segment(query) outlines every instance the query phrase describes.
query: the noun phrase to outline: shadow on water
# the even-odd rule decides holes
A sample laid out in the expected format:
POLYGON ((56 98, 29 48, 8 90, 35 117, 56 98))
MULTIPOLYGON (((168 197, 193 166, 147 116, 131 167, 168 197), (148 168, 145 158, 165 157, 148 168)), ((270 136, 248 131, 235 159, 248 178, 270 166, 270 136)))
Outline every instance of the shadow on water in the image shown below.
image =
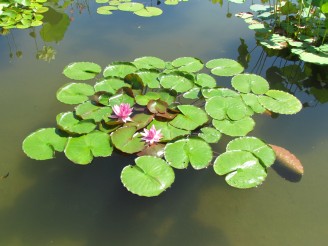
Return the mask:
MULTIPOLYGON (((190 245, 229 245, 226 238, 219 230, 205 226, 200 223, 195 223, 193 216, 194 209, 192 205, 196 203, 201 189, 197 186, 204 186, 204 181, 208 172, 201 173, 188 169, 176 173, 176 181, 171 188, 159 197, 151 198, 139 197, 130 193, 124 188, 119 179, 123 166, 133 163, 133 157, 124 157, 116 155, 108 159, 97 159, 91 165, 85 166, 74 165, 61 156, 42 164, 26 158, 20 165, 24 167, 23 173, 35 181, 34 185, 18 196, 13 205, 0 210, 1 228, 0 245, 35 245, 85 245, 89 246, 98 245, 190 245)), ((10 179, 15 179, 15 173, 11 173, 10 179)))
POLYGON ((274 171, 281 177, 291 182, 300 182, 302 178, 302 175, 296 173, 279 164, 280 163, 276 163, 271 166, 274 171))

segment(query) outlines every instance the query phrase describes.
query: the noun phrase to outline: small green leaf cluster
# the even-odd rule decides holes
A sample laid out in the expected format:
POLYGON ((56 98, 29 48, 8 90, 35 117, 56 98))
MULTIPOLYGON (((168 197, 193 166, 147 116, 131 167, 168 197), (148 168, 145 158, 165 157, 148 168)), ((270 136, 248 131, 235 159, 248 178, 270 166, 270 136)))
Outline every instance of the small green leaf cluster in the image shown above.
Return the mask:
POLYGON ((2 32, 14 28, 18 28, 23 29, 28 28, 32 26, 38 26, 42 25, 42 21, 43 17, 42 13, 48 11, 48 7, 42 6, 47 0, 15 0, 11 1, 5 1, 0 4, 0 27, 3 29, 2 32))
POLYGON ((327 41, 328 15, 328 1, 308 1, 296 2, 289 0, 287 1, 277 1, 275 5, 255 4, 250 7, 253 13, 245 12, 236 15, 242 18, 249 24, 249 28, 256 32, 256 38, 260 44, 270 49, 274 49, 279 50, 289 48, 292 54, 296 55, 303 61, 321 65, 328 65, 328 45, 327 41))
POLYGON ((23 142, 23 150, 31 159, 44 160, 53 158, 55 152, 64 152, 67 158, 77 164, 85 165, 91 163, 94 157, 108 157, 115 151, 139 156, 135 161, 135 165, 129 165, 122 170, 121 179, 125 187, 131 192, 141 196, 157 196, 172 185, 174 179, 174 169, 184 169, 190 166, 196 170, 206 168, 213 163, 214 171, 219 175, 225 175, 228 185, 239 188, 250 188, 261 184, 267 175, 267 169, 275 161, 275 154, 270 146, 258 138, 245 136, 256 126, 252 116, 256 113, 262 113, 268 110, 280 114, 294 114, 301 110, 302 106, 299 100, 286 92, 270 89, 267 81, 258 75, 243 73, 243 67, 236 61, 229 59, 213 59, 204 64, 200 59, 189 57, 180 57, 168 63, 157 57, 148 56, 135 59, 133 62, 113 62, 103 69, 97 64, 90 62, 75 62, 66 66, 63 72, 66 77, 75 81, 62 86, 57 93, 57 99, 66 104, 76 105, 73 111, 59 113, 56 118, 57 127, 41 129, 29 135, 23 142), (218 142, 222 135, 237 137, 228 144, 225 152, 215 157, 212 146, 218 142), (119 104, 132 110, 131 120, 121 121, 114 113, 119 104), (154 128, 160 132, 160 140, 149 144, 142 136, 143 131, 147 132, 154 128), (231 82, 233 89, 217 86, 217 76, 232 76, 231 82), (94 84, 79 82, 85 80, 95 80, 94 84))

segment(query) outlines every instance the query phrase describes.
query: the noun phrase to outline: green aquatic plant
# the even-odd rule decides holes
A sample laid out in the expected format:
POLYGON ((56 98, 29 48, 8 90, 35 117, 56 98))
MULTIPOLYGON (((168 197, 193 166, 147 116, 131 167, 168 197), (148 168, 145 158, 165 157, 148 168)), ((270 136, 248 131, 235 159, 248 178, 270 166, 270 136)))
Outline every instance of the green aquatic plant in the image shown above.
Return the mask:
POLYGON ((328 44, 327 40, 328 28, 328 0, 317 0, 297 1, 288 0, 284 1, 275 1, 273 5, 269 4, 255 4, 250 6, 251 12, 243 12, 236 15, 242 18, 249 24, 249 28, 256 32, 256 38, 261 45, 271 49, 289 49, 291 53, 297 56, 303 61, 322 65, 328 65, 328 44))
MULTIPOLYGON (((113 14, 113 11, 118 11, 131 12, 135 14, 136 15, 143 17, 152 17, 161 15, 163 12, 161 8, 152 6, 151 2, 149 6, 139 2, 134 2, 130 0, 96 0, 96 2, 102 4, 107 4, 97 8, 97 13, 103 15, 109 15, 113 14)), ((181 2, 185 2, 189 0, 165 0, 163 4, 170 5, 176 5, 181 2)), ((162 2, 158 0, 157 5, 158 5, 162 2)))
POLYGON ((278 90, 270 90, 268 82, 259 75, 243 73, 244 69, 238 62, 230 59, 213 59, 204 64, 200 59, 189 57, 181 57, 170 62, 166 62, 156 57, 140 57, 131 62, 113 62, 103 69, 97 64, 90 62, 74 62, 65 67, 63 74, 71 80, 76 81, 63 85, 57 92, 57 99, 65 104, 76 105, 72 111, 59 113, 56 117, 57 127, 40 129, 29 135, 23 142, 23 151, 31 158, 38 160, 53 159, 55 152, 63 152, 70 161, 82 165, 90 164, 94 157, 109 157, 114 151, 140 156, 135 159, 135 165, 128 165, 122 170, 121 179, 125 187, 133 193, 142 196, 157 196, 171 186, 174 180, 174 169, 184 169, 190 166, 196 170, 206 168, 212 164, 215 172, 219 175, 225 175, 226 182, 233 187, 242 188, 256 187, 264 181, 267 175, 267 169, 275 162, 275 151, 261 139, 247 135, 256 126, 252 116, 256 113, 261 114, 268 110, 280 114, 294 114, 301 110, 302 105, 298 99, 292 95, 278 90), (211 149, 224 135, 234 138, 228 144, 224 153, 218 155, 211 149), (232 77, 231 82, 233 89, 218 87, 216 76, 232 77), (79 81, 95 80, 94 84, 78 82, 79 81))
POLYGON ((39 26, 42 25, 42 19, 44 18, 43 13, 47 12, 49 8, 42 5, 48 0, 11 0, 9 1, 1 1, 0 6, 0 28, 6 30, 14 28, 18 28, 23 29, 35 26, 39 26))

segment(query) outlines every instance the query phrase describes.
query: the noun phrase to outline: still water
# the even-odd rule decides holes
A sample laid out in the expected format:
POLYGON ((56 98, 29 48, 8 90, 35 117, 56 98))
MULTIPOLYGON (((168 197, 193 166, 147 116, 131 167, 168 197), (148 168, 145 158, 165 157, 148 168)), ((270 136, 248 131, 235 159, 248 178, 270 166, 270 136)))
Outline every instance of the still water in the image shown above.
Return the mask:
POLYGON ((250 245, 255 246, 288 245, 327 245, 328 219, 327 173, 328 119, 327 89, 317 89, 326 85, 312 77, 299 84, 289 78, 281 79, 275 69, 295 64, 273 56, 269 57, 256 44, 253 33, 242 20, 235 17, 227 18, 227 14, 248 10, 246 5, 228 4, 224 2, 222 6, 205 0, 192 0, 173 6, 160 5, 164 12, 160 17, 144 18, 129 13, 117 12, 109 16, 97 15, 96 10, 100 5, 91 0, 75 2, 61 15, 54 14, 47 17, 48 23, 63 23, 56 27, 54 33, 40 33, 41 27, 25 30, 13 30, 9 36, 0 36, 0 80, 2 113, 0 130, 1 148, 0 176, 10 173, 8 177, 0 180, 0 246, 45 246, 50 245, 69 246, 182 245, 229 246, 250 245), (206 61, 216 58, 233 58, 242 62, 251 50, 250 59, 246 70, 267 76, 272 87, 288 90, 296 95, 307 106, 297 115, 273 118, 258 115, 256 128, 250 135, 259 137, 270 143, 285 147, 299 157, 305 167, 305 176, 298 180, 271 169, 264 184, 255 189, 239 190, 229 187, 222 178, 216 175, 211 168, 197 172, 191 169, 177 171, 173 186, 157 198, 142 198, 129 193, 121 184, 119 177, 123 167, 133 163, 133 157, 116 156, 109 158, 97 158, 88 166, 73 165, 62 154, 52 160, 39 162, 27 158, 21 150, 21 143, 27 135, 39 128, 55 126, 55 116, 72 108, 58 102, 55 97, 57 89, 70 81, 61 74, 64 67, 72 61, 93 61, 104 67, 114 61, 129 61, 142 56, 156 56, 168 61, 183 56, 194 56, 206 61), (49 62, 35 58, 44 46, 51 46, 56 52, 54 59, 49 62), (77 3, 83 3, 87 6, 80 13, 77 3))

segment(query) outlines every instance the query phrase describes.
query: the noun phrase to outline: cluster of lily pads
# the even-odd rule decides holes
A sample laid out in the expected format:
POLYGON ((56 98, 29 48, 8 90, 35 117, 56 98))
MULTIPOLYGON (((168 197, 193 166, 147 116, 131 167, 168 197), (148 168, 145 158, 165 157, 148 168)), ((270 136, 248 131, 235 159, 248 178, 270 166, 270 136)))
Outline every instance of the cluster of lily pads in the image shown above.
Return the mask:
MULTIPOLYGON (((152 6, 146 6, 142 3, 137 2, 133 2, 130 0, 96 0, 97 4, 98 3, 104 4, 105 3, 109 5, 102 6, 97 9, 97 13, 100 14, 105 15, 109 15, 113 13, 113 11, 124 11, 131 12, 139 16, 144 17, 149 17, 158 16, 162 14, 164 12, 160 8, 152 6)), ((185 2, 189 0, 165 0, 163 4, 170 5, 177 5, 181 1, 185 2)))
POLYGON ((93 62, 74 62, 65 67, 63 74, 70 79, 77 81, 66 84, 59 89, 56 96, 59 101, 68 104, 76 105, 73 111, 59 113, 56 118, 57 127, 40 129, 26 137, 23 143, 23 150, 31 158, 38 160, 52 159, 56 151, 65 153, 66 157, 74 163, 83 165, 91 163, 94 157, 108 157, 115 151, 140 156, 135 159, 135 165, 128 165, 122 170, 121 179, 125 187, 133 193, 142 196, 157 196, 171 186, 174 180, 174 169, 186 169, 189 165, 195 169, 203 169, 212 164, 217 175, 225 175, 226 182, 233 187, 242 188, 256 187, 262 183, 267 175, 267 169, 275 162, 275 153, 271 147, 259 138, 246 136, 256 126, 252 116, 256 113, 261 114, 268 110, 279 114, 294 114, 301 110, 302 104, 295 96, 282 91, 269 89, 269 84, 263 77, 253 74, 242 73, 245 69, 237 62, 230 59, 213 59, 204 64, 201 60, 191 57, 181 57, 167 63, 158 57, 148 57, 136 58, 133 62, 113 62, 103 69, 93 62), (217 156, 213 152, 212 145, 217 143, 223 134, 235 138, 227 144, 225 152, 217 156), (232 77, 231 82, 233 89, 217 86, 216 76, 232 77), (95 80, 95 84, 82 83, 83 80, 95 80))
POLYGON ((32 26, 38 26, 42 25, 42 21, 43 17, 42 13, 48 11, 48 8, 42 5, 48 0, 12 0, 8 1, 1 1, 0 6, 0 27, 2 30, 2 32, 14 28, 18 28, 23 29, 28 28, 32 26))
POLYGON ((293 54, 297 55, 302 61, 323 65, 328 65, 328 45, 327 41, 328 27, 328 0, 298 1, 287 0, 285 1, 276 1, 275 5, 257 4, 251 5, 250 8, 253 12, 243 12, 235 15, 242 18, 249 24, 249 28, 256 32, 256 39, 264 46, 271 49, 282 49, 289 48, 293 54))

